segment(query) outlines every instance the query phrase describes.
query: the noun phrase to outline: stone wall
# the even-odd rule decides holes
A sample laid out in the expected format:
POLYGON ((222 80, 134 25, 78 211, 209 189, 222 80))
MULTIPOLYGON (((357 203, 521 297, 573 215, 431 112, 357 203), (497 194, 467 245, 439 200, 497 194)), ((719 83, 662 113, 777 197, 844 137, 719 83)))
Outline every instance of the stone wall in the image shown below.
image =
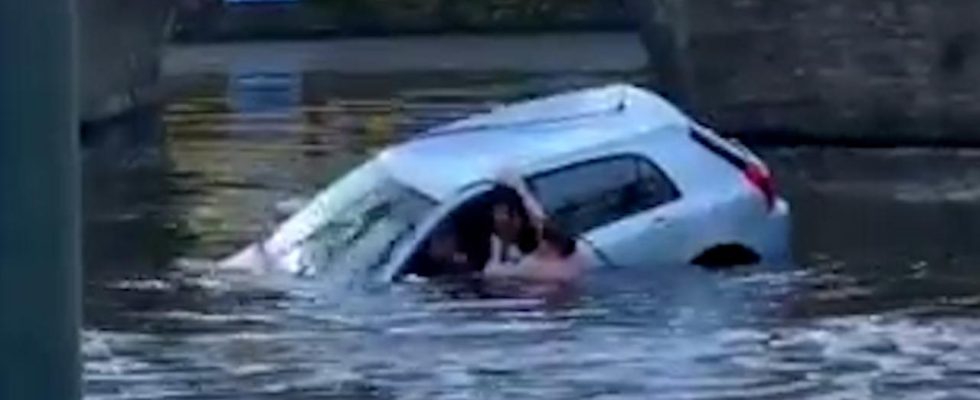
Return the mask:
POLYGON ((162 49, 166 37, 168 22, 172 17, 173 2, 168 0, 139 1, 129 0, 79 0, 77 8, 79 17, 78 33, 80 110, 83 121, 93 121, 115 116, 153 98, 159 74, 162 49))
POLYGON ((651 53, 656 85, 707 121, 727 131, 759 140, 795 142, 804 141, 844 141, 857 143, 890 144, 903 142, 980 144, 980 35, 980 1, 966 0, 628 0, 644 21, 644 34, 651 53))
POLYGON ((326 35, 370 35, 455 32, 492 32, 585 29, 620 29, 632 27, 632 23, 622 6, 621 0, 309 0, 290 3, 246 4, 227 5, 217 0, 201 0, 197 2, 186 2, 179 15, 177 39, 186 41, 318 37, 326 35))

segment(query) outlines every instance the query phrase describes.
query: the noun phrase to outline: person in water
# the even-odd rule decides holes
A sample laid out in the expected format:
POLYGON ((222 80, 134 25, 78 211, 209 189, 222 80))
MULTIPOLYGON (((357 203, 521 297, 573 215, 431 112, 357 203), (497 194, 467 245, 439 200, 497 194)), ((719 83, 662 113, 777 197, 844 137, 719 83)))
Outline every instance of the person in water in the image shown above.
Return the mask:
POLYGON ((492 223, 492 234, 490 240, 490 257, 484 270, 484 275, 491 278, 509 278, 554 281, 573 281, 581 275, 584 265, 575 240, 570 238, 550 224, 543 209, 531 193, 523 179, 511 172, 505 171, 500 174, 499 182, 505 186, 494 191, 491 211, 492 223))

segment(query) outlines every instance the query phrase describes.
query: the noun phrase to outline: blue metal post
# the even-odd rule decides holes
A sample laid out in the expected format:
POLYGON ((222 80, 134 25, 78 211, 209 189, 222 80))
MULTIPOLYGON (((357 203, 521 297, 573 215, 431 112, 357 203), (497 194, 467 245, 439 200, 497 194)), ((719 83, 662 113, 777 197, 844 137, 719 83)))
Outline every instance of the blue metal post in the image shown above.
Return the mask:
POLYGON ((68 400, 80 398, 80 371, 79 348, 80 307, 78 144, 75 90, 75 0, 0 0, 0 400, 68 400))

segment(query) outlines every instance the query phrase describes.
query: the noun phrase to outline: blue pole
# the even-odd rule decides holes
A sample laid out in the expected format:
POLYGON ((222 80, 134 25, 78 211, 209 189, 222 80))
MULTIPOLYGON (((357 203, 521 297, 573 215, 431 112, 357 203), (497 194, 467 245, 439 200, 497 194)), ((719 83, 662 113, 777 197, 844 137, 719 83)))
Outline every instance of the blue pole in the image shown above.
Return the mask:
POLYGON ((68 400, 80 398, 80 368, 79 345, 80 305, 78 143, 75 91, 75 12, 73 0, 0 0, 0 400, 68 400))

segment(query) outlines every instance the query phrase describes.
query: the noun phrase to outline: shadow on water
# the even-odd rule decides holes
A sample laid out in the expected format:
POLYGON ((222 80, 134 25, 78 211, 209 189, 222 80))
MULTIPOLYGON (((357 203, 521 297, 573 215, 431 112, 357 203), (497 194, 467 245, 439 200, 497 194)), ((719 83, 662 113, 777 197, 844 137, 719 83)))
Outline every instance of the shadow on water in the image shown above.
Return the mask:
POLYGON ((979 257, 970 242, 980 228, 977 210, 980 153, 798 149, 762 149, 795 207, 797 268, 777 270, 762 268, 716 273, 680 266, 638 271, 621 270, 595 274, 580 291, 558 298, 477 295, 466 286, 405 284, 337 294, 308 279, 215 270, 202 260, 229 253, 267 229, 277 203, 310 195, 385 144, 406 139, 412 132, 514 99, 609 80, 634 79, 632 74, 560 74, 420 73, 365 76, 244 70, 241 74, 185 76, 172 103, 88 133, 85 151, 86 326, 84 347, 87 399, 289 399, 656 398, 954 398, 980 390, 976 313, 980 283, 972 271, 979 257))
POLYGON ((811 288, 821 301, 803 306, 801 312, 834 313, 863 313, 912 307, 943 308, 945 304, 975 304, 980 293, 980 275, 974 270, 980 263, 980 254, 973 243, 980 231, 980 152, 969 150, 825 150, 807 148, 768 151, 767 155, 796 208, 797 258, 822 279, 811 288))

